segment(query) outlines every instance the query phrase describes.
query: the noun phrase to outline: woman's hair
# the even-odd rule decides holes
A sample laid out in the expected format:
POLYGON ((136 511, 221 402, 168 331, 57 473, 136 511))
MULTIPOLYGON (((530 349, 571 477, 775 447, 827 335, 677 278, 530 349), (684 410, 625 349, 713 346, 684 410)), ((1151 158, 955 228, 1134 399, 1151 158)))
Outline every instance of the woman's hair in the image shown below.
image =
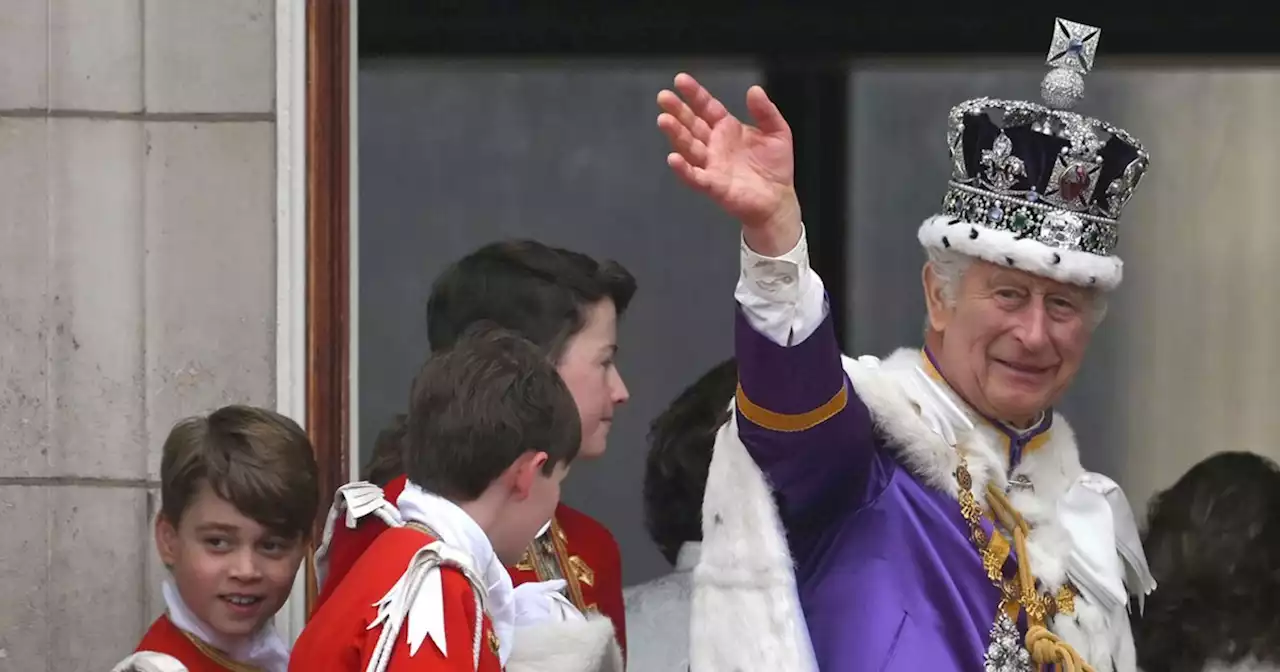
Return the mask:
POLYGON ((1249 658, 1262 662, 1280 662, 1280 470, 1272 460, 1248 452, 1223 452, 1201 461, 1169 489, 1153 497, 1143 543, 1158 588, 1145 601, 1145 614, 1135 608, 1131 615, 1139 666, 1146 672, 1201 672, 1208 663, 1236 663, 1249 658))

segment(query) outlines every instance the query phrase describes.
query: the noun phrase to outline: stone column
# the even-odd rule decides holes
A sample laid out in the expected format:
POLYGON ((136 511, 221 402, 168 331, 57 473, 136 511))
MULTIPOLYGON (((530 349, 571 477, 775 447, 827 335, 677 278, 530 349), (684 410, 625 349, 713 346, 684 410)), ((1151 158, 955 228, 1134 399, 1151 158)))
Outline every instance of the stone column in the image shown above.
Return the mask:
POLYGON ((273 405, 275 348, 274 3, 269 0, 8 0, 0 22, 0 530, 0 668, 100 672, 131 651, 145 628, 162 610, 151 522, 158 507, 159 448, 175 420, 231 402, 273 405))

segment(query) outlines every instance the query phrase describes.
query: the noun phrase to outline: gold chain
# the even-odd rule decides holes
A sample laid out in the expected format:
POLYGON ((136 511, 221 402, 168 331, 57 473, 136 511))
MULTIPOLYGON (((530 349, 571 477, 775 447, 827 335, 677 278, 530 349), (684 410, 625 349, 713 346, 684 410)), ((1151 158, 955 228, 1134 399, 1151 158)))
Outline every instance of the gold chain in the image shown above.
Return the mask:
MULTIPOLYGON (((1001 610, 1015 605, 1021 610, 1025 610, 1031 623, 1035 625, 1043 625, 1045 619, 1060 613, 1069 614, 1074 612, 1074 592, 1070 585, 1064 585, 1056 595, 1048 592, 1038 593, 1032 580, 1032 585, 1023 586, 1021 579, 1004 579, 1002 569, 1010 550, 1008 540, 996 530, 990 539, 982 528, 982 510, 972 492, 973 481, 964 456, 960 455, 955 475, 959 488, 959 500, 961 513, 970 527, 971 537, 980 555, 984 569, 990 581, 1001 590, 1001 610)), ((1023 563, 1030 561, 1025 557, 1019 557, 1018 562, 1023 563)))

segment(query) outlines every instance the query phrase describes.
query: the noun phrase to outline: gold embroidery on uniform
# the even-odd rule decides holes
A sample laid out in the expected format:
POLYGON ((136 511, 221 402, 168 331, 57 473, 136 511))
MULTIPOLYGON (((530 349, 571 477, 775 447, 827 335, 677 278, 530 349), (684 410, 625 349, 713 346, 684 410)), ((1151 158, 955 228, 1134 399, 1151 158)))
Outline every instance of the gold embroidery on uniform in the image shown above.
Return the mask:
POLYGON ((188 639, 200 652, 216 664, 232 672, 265 672, 260 668, 242 663, 232 659, 221 651, 213 647, 197 637, 186 631, 178 628, 182 635, 188 639))
POLYGON ((499 641, 494 631, 490 629, 487 636, 488 645, 491 652, 495 657, 499 656, 499 641))
POLYGON ((580 556, 574 555, 569 558, 569 564, 579 582, 589 587, 594 587, 594 572, 590 566, 580 556))
POLYGON ((525 555, 517 569, 525 571, 534 571, 539 581, 562 579, 566 581, 569 600, 581 611, 587 612, 593 605, 586 602, 580 585, 594 586, 594 572, 587 563, 578 556, 569 556, 567 536, 557 518, 553 518, 548 532, 541 537, 534 540, 530 547, 526 549, 525 555), (523 566, 527 560, 528 570, 523 566))
POLYGON ((531 548, 527 548, 520 561, 516 564, 515 568, 519 571, 530 572, 536 572, 536 569, 531 548))

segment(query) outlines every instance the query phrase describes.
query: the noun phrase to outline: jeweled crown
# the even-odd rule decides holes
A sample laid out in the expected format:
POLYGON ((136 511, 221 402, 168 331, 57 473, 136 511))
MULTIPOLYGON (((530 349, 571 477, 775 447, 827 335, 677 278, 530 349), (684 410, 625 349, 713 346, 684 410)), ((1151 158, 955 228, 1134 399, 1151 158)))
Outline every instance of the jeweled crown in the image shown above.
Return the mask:
POLYGON ((943 213, 1058 248, 1109 256, 1118 242, 1118 219, 1149 165, 1149 156, 1138 140, 1117 126, 1069 111, 1083 97, 1083 76, 1091 72, 1101 30, 1059 18, 1055 22, 1053 38, 1046 64, 1053 68, 1042 81, 1041 92, 1045 105, 1030 102, 981 98, 963 102, 950 111, 947 139, 954 170, 943 205, 943 213))

